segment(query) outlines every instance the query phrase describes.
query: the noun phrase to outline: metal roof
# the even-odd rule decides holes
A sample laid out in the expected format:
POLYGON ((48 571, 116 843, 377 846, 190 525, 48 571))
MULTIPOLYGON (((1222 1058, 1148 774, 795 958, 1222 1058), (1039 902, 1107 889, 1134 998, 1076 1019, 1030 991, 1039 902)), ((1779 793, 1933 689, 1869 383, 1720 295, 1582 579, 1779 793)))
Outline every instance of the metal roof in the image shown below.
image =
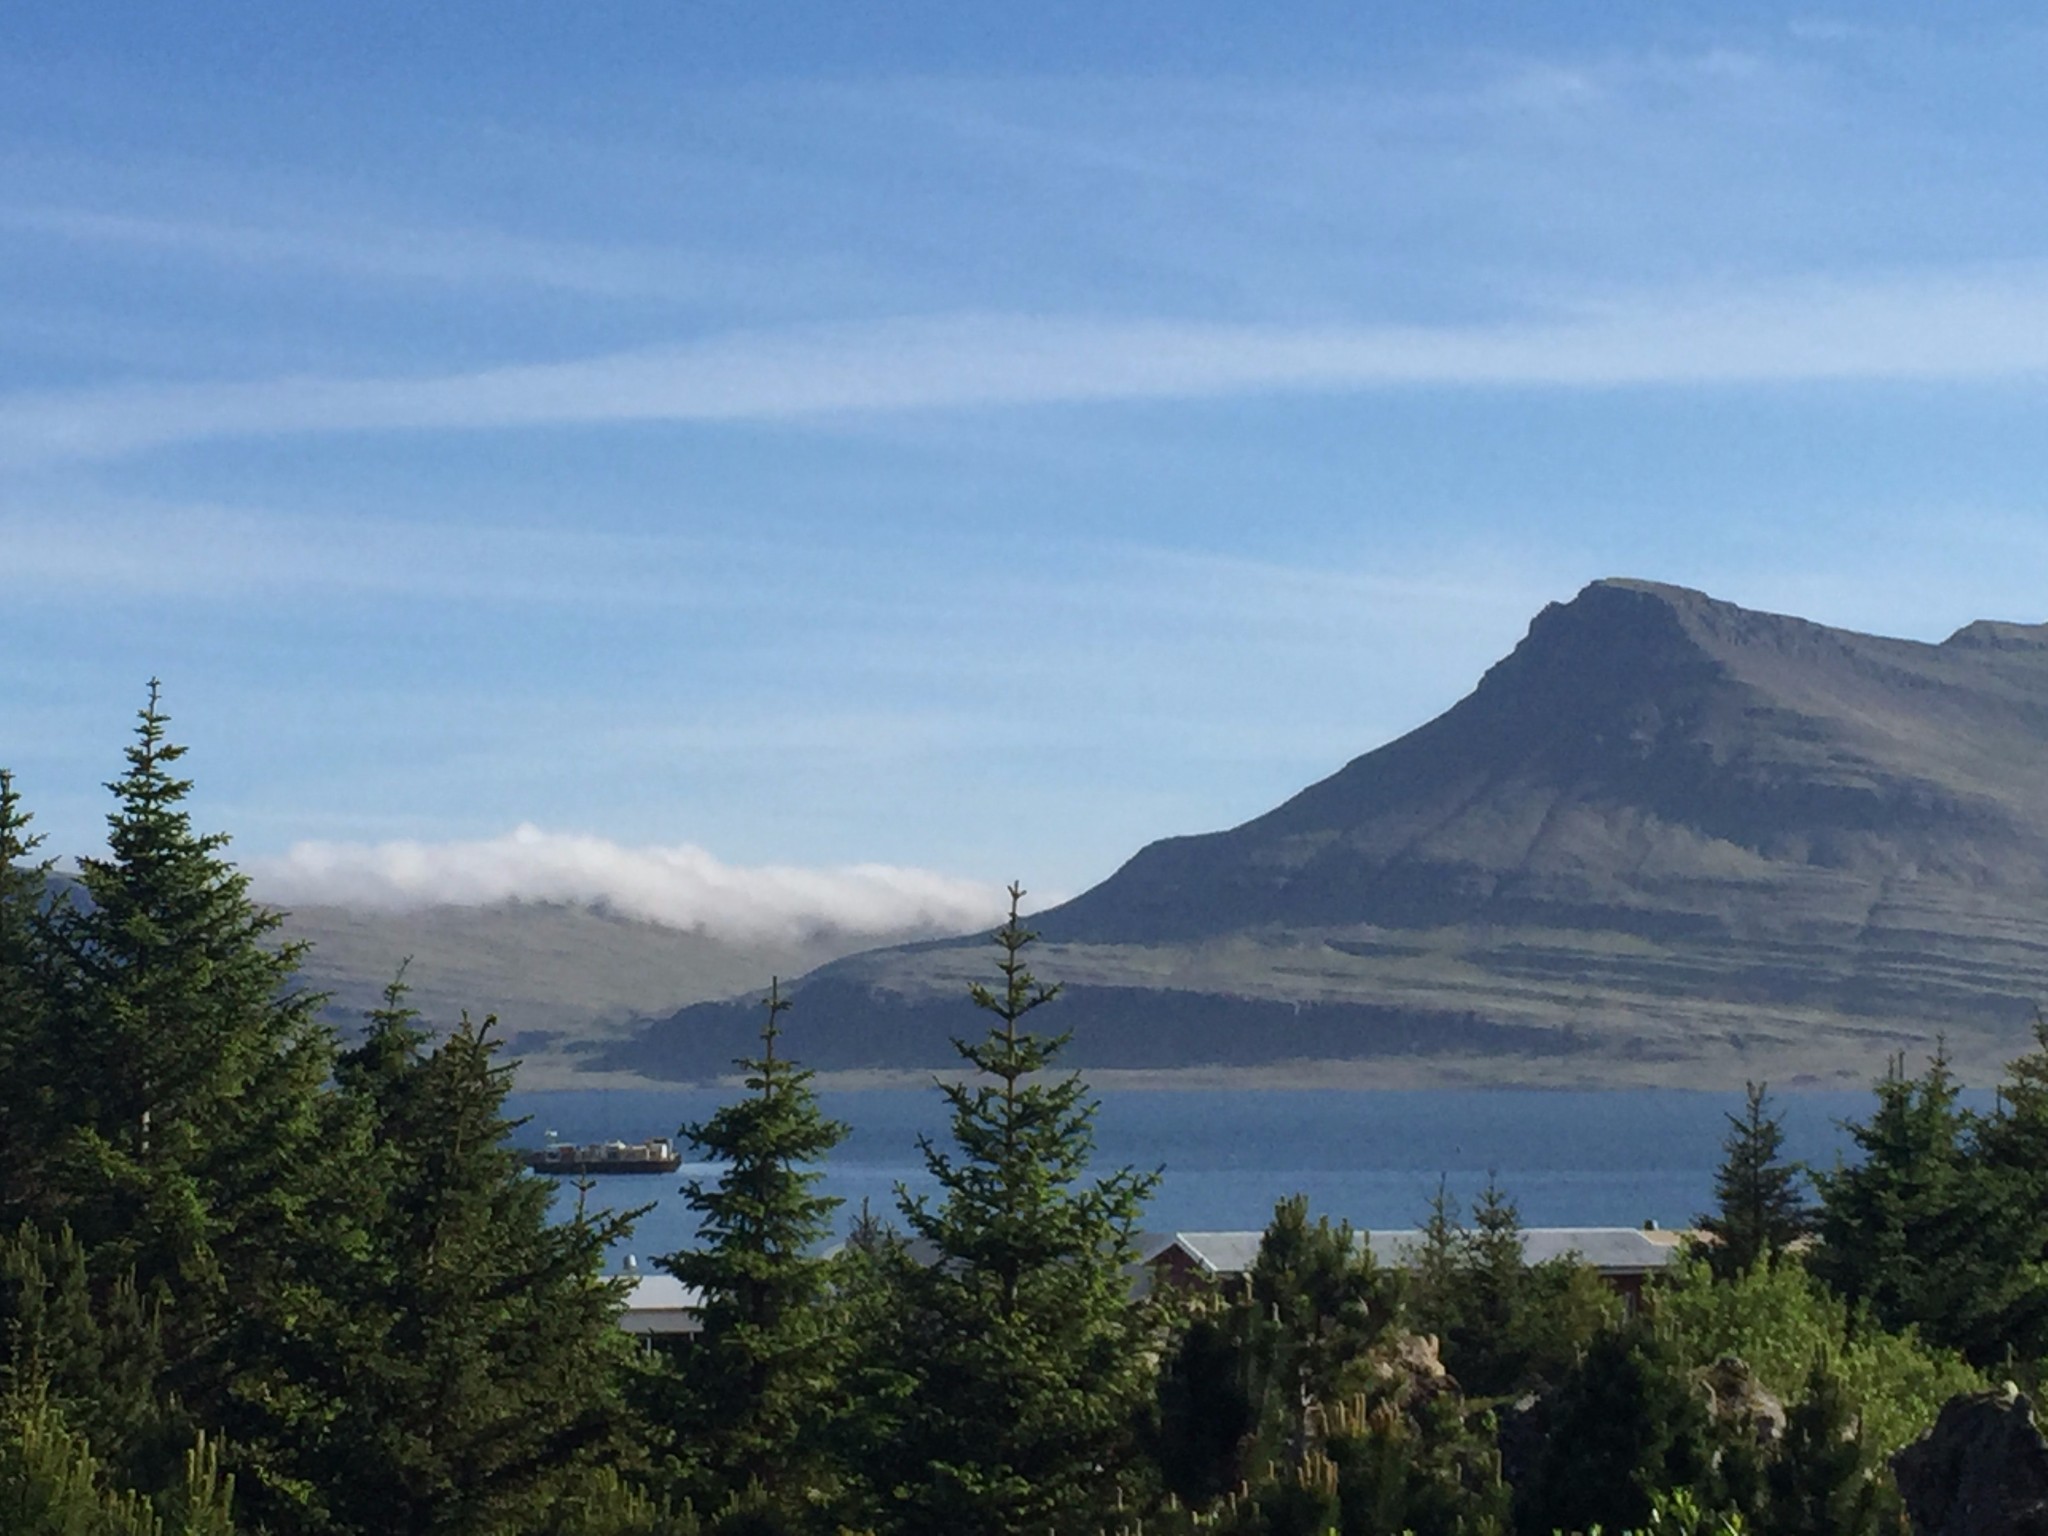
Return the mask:
POLYGON ((666 1273, 647 1273, 632 1276, 619 1326, 627 1333, 638 1334, 694 1333, 701 1330, 700 1314, 704 1299, 702 1291, 666 1273))
MULTIPOLYGON (((1570 1257, 1603 1273, 1636 1273, 1661 1269, 1675 1262, 1684 1233, 1626 1227, 1595 1228, 1527 1228, 1522 1233, 1525 1262, 1535 1264, 1570 1257)), ((1139 1250, 1145 1262, 1152 1263, 1169 1248, 1175 1246, 1211 1273, 1235 1275, 1248 1272, 1256 1262, 1264 1236, 1261 1231, 1148 1233, 1139 1250)), ((1377 1262, 1393 1267, 1407 1267, 1423 1244, 1426 1235, 1419 1229, 1355 1230, 1355 1240, 1369 1248, 1377 1262)))

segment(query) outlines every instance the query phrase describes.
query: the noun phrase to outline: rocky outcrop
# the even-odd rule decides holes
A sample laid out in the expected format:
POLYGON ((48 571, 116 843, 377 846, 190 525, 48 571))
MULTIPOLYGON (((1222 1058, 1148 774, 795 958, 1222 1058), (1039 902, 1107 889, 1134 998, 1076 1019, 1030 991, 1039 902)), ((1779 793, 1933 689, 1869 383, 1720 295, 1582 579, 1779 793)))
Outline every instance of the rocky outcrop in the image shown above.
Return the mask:
POLYGON ((1695 1373, 1695 1380, 1708 1400, 1711 1414, 1724 1435, 1742 1436, 1761 1446, 1775 1445, 1784 1437, 1788 1415, 1780 1398, 1763 1385, 1748 1364, 1735 1356, 1725 1356, 1695 1373))
POLYGON ((1376 1401, 1390 1404, 1407 1413, 1440 1396, 1459 1394, 1460 1386, 1441 1361, 1439 1341, 1436 1335, 1402 1332, 1376 1346, 1367 1357, 1367 1371, 1372 1383, 1369 1395, 1376 1401))
POLYGON ((2048 1442, 2035 1426, 2030 1401, 2009 1386, 2005 1390, 1960 1396, 1945 1405, 1928 1435, 1896 1454, 1891 1465, 1916 1536, 2048 1536, 2048 1442))

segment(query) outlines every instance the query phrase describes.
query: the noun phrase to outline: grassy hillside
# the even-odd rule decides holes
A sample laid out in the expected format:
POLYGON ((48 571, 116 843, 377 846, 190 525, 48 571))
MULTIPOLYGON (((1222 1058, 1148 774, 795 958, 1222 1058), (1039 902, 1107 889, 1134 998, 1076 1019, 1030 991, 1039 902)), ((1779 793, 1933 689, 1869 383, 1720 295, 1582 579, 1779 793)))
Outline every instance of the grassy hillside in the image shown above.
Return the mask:
POLYGON ((791 976, 875 942, 872 937, 818 936, 804 941, 739 944, 566 904, 508 903, 484 907, 436 906, 409 912, 363 911, 322 905, 290 911, 285 935, 312 944, 300 974, 308 987, 331 995, 326 1014, 344 1029, 354 1027, 404 960, 411 1001, 432 1022, 496 1013, 512 1052, 522 1058, 521 1087, 556 1086, 579 1074, 604 1047, 630 1035, 637 1022, 690 1004, 765 989, 771 975, 791 976))

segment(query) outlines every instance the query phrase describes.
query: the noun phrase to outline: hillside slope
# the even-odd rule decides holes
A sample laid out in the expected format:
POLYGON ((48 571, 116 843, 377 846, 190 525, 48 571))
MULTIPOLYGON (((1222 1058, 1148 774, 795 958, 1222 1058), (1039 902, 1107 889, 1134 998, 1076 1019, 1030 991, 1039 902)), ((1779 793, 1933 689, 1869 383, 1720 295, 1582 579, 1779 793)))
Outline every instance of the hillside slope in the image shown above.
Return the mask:
POLYGON ((450 1024, 462 1014, 498 1016, 509 1054, 521 1058, 520 1086, 533 1089, 566 1081, 607 1045, 629 1034, 649 1016, 664 1016, 684 1005, 764 988, 770 975, 794 975, 873 942, 828 934, 807 940, 735 942, 644 922, 572 904, 504 902, 486 906, 436 905, 408 911, 372 911, 331 906, 303 906, 287 912, 284 935, 311 944, 299 972, 304 986, 327 995, 325 1015, 346 1033, 356 1027, 404 961, 410 1002, 434 1025, 450 1024))
MULTIPOLYGON (((1648 582, 1613 580, 1543 610, 1523 642, 1450 711, 1237 828, 1150 844, 1102 884, 1039 918, 1038 970, 1069 985, 1059 1012, 1077 1063, 1098 1069, 1286 1068, 1304 1080, 1738 1081, 1745 1076, 1862 1080, 1894 1049, 1922 1050, 1943 1032, 1966 1069, 1981 1076, 2017 1046, 2048 983, 2048 626, 1976 622, 1938 645, 1853 634, 1648 582)), ((826 1069, 924 1067, 947 1061, 946 1034, 975 1026, 957 999, 987 960, 976 940, 872 951, 823 967, 799 983, 790 1044, 826 1069)), ((608 1065, 680 1078, 714 1071, 745 1032, 735 1009, 692 1007, 600 1055, 608 1065)))

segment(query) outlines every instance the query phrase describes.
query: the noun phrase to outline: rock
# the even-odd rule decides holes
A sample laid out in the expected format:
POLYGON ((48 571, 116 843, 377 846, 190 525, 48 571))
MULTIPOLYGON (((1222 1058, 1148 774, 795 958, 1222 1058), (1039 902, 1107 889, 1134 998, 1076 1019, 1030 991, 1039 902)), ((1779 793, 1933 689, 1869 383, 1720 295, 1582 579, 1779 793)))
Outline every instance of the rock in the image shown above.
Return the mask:
POLYGON ((2008 1384, 2003 1390, 1959 1396, 1948 1401, 1928 1435, 1896 1454, 1891 1464, 1916 1536, 2048 1536, 2048 1442, 2035 1426, 2029 1400, 2008 1384))
POLYGON ((1781 1399, 1764 1387, 1746 1363, 1735 1356, 1724 1356, 1695 1374, 1695 1380, 1709 1398, 1711 1413, 1722 1428, 1749 1432, 1761 1447, 1778 1443, 1786 1431, 1787 1413, 1781 1399))
POLYGON ((1433 1334, 1400 1333, 1376 1346, 1368 1358, 1372 1382, 1371 1397, 1406 1412, 1446 1394, 1456 1394, 1462 1389, 1441 1361, 1439 1341, 1433 1334))

